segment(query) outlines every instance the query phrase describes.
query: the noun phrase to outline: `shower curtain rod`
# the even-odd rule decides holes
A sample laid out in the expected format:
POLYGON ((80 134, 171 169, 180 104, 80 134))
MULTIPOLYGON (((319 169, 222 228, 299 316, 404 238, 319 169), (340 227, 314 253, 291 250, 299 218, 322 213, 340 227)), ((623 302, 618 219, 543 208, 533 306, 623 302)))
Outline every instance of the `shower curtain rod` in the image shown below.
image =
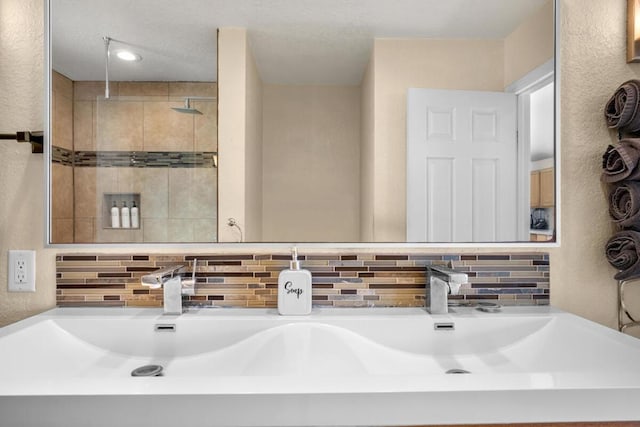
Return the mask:
POLYGON ((19 131, 15 133, 0 133, 0 140, 14 140, 18 142, 26 142, 31 144, 32 149, 32 153, 43 153, 43 145, 44 135, 43 131, 19 131))

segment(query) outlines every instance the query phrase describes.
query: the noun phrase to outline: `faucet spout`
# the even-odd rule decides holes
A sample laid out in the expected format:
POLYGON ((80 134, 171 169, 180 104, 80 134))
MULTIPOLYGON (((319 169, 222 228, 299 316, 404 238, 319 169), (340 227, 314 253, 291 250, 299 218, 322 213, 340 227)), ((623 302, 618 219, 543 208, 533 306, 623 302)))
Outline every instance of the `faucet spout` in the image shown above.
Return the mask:
POLYGON ((175 265, 158 270, 141 277, 141 285, 155 289, 163 287, 163 305, 165 314, 182 314, 182 295, 195 295, 195 286, 196 280, 195 276, 197 265, 197 259, 193 259, 193 263, 191 279, 183 280, 181 274, 184 274, 185 270, 184 265, 175 265))
POLYGON ((430 303, 429 310, 431 314, 448 314, 448 294, 457 295, 462 284, 468 282, 468 275, 465 273, 458 272, 450 268, 442 266, 429 266, 427 270, 427 276, 429 279, 429 299, 430 303))
POLYGON ((150 288, 155 289, 162 287, 165 282, 175 276, 179 274, 184 267, 183 264, 170 266, 162 269, 157 270, 152 273, 141 276, 141 284, 150 288))

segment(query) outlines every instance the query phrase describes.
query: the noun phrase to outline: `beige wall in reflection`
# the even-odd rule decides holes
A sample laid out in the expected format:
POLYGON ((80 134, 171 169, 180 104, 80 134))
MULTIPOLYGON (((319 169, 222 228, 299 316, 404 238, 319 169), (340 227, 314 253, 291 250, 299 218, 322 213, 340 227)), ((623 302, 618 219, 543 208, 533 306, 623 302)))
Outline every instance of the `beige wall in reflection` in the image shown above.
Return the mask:
POLYGON ((504 87, 508 86, 527 74, 528 72, 552 58, 554 53, 554 35, 553 4, 552 0, 548 0, 545 5, 517 28, 504 40, 504 87))
POLYGON ((263 175, 263 240, 277 242, 309 242, 320 241, 349 242, 360 241, 360 86, 264 85, 263 108, 264 130, 263 175))
POLYGON ((220 242, 236 242, 240 240, 239 230, 227 225, 228 218, 234 218, 242 229, 244 242, 328 241, 346 242, 359 240, 359 202, 360 86, 286 86, 265 84, 259 75, 245 30, 240 28, 221 28, 219 35, 220 129, 219 230, 220 242))

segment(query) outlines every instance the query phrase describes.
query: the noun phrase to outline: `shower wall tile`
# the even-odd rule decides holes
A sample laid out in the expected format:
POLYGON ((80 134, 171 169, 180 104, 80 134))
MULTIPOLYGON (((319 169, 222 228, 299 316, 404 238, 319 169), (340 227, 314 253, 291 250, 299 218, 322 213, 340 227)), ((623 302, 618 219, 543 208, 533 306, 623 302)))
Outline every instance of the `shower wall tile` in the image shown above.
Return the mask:
POLYGON ((103 100, 97 102, 95 111, 96 117, 96 144, 99 150, 111 151, 116 150, 128 151, 135 150, 143 150, 143 142, 144 130, 143 126, 144 106, 144 102, 134 101, 103 100))
POLYGON ((184 100, 184 97, 193 96, 217 97, 217 83, 209 82, 169 82, 169 95, 172 100, 180 100, 178 98, 184 100))
POLYGON ((74 101, 73 129, 74 147, 75 151, 96 151, 95 130, 95 116, 94 111, 96 103, 95 101, 74 101))
POLYGON ((73 219, 51 219, 51 226, 52 224, 51 234, 52 242, 57 243, 74 243, 74 223, 73 219))
POLYGON ((117 168, 118 179, 117 192, 122 193, 139 193, 141 196, 141 206, 139 206, 139 214, 141 218, 168 218, 168 202, 169 198, 168 189, 170 168, 117 168))
POLYGON ((140 178, 141 190, 141 218, 167 218, 169 209, 169 174, 171 169, 163 168, 161 169, 147 169, 141 170, 139 174, 140 178))
POLYGON ((169 82, 119 82, 119 96, 140 96, 163 97, 165 102, 168 98, 169 94, 169 82))
MULTIPOLYGON (((133 168, 111 167, 76 167, 75 203, 76 227, 76 242, 157 242, 168 241, 183 242, 216 241, 217 235, 216 194, 210 188, 216 188, 216 170, 212 168, 133 168), (110 206, 103 207, 105 193, 140 194, 139 214, 140 218, 140 230, 113 230, 109 228, 110 218, 102 218, 103 212, 109 211, 110 206)), ((117 203, 119 208, 124 201, 130 206, 130 200, 124 198, 117 203)))
MULTIPOLYGON (((318 306, 350 307, 401 306, 424 306, 427 291, 425 267, 429 265, 443 265, 453 262, 455 267, 468 271, 470 283, 462 287, 460 295, 450 297, 463 303, 473 303, 491 301, 506 305, 544 305, 549 303, 549 279, 547 254, 497 254, 495 259, 478 259, 486 254, 468 260, 469 254, 399 255, 399 259, 388 259, 386 254, 357 254, 324 253, 301 255, 302 265, 313 272, 313 303, 318 306), (477 277, 478 269, 489 266, 501 274, 487 283, 477 277), (514 280, 524 272, 534 281, 514 280)), ((277 300, 277 278, 280 271, 288 266, 288 254, 237 254, 219 255, 187 254, 63 254, 57 256, 57 286, 58 306, 97 306, 108 304, 123 306, 162 306, 162 290, 151 290, 140 285, 140 277, 147 272, 172 264, 190 264, 194 258, 198 258, 196 296, 186 297, 185 304, 195 306, 211 305, 235 307, 275 307, 277 300)))
POLYGON ((52 94, 52 102, 53 106, 52 115, 52 144, 59 147, 71 150, 73 149, 73 107, 72 92, 64 93, 54 90, 52 94))
POLYGON ((51 131, 52 144, 56 147, 52 154, 51 183, 53 194, 51 205, 51 238, 54 243, 72 243, 74 238, 73 225, 73 170, 71 166, 73 162, 73 82, 63 75, 54 71, 52 75, 52 116, 51 131))
POLYGON ((166 220, 167 235, 168 241, 180 243, 193 242, 197 241, 198 237, 194 233, 193 225, 192 224, 192 220, 188 219, 176 218, 170 218, 166 220))
POLYGON ((144 102, 144 145, 143 149, 146 151, 194 151, 194 115, 178 113, 171 109, 173 107, 183 107, 183 102, 174 101, 176 102, 144 102))
POLYGON ((65 219, 73 219, 73 187, 74 183, 73 168, 69 166, 57 163, 53 163, 51 168, 52 190, 54 195, 51 202, 51 211, 52 219, 56 220, 65 219))
POLYGON ((75 238, 75 243, 91 243, 95 241, 95 224, 96 218, 82 218, 76 217, 74 222, 75 238))
MULTIPOLYGON (((98 99, 104 99, 105 91, 105 81, 73 81, 74 91, 74 101, 95 101, 98 99)), ((110 96, 118 96, 118 82, 110 82, 109 89, 110 96)))
POLYGON ((93 151, 132 150, 164 151, 215 151, 217 144, 217 120, 215 100, 195 101, 193 105, 205 114, 195 116, 176 113, 169 108, 184 106, 184 96, 196 96, 217 97, 217 83, 200 82, 110 82, 111 99, 104 100, 104 82, 93 82, 73 82, 73 107, 78 110, 74 115, 74 136, 79 145, 75 150, 93 151))
POLYGON ((203 219, 216 217, 217 184, 217 170, 212 168, 173 168, 169 170, 169 217, 185 219, 190 218, 201 218, 203 219))
POLYGON ((168 239, 169 233, 167 221, 167 218, 142 218, 143 236, 143 240, 147 242, 166 242, 171 241, 168 239))
POLYGON ((117 229, 105 228, 102 226, 103 222, 103 217, 96 217, 95 237, 95 241, 103 243, 140 243, 144 242, 142 229, 117 229))
POLYGON ((204 114, 194 116, 195 147, 195 151, 212 152, 217 151, 217 103, 213 101, 194 101, 192 105, 204 114))
POLYGON ((143 220, 143 237, 144 241, 151 241, 160 242, 164 241, 179 242, 211 242, 217 240, 217 225, 216 220, 206 219, 156 219, 150 218, 143 220))
POLYGON ((73 81, 62 74, 54 70, 52 73, 52 90, 65 96, 72 98, 73 96, 73 81))
POLYGON ((103 81, 75 82, 58 75, 54 80, 54 89, 64 92, 70 103, 53 106, 58 115, 65 114, 71 124, 66 139, 74 142, 69 148, 61 147, 56 149, 63 154, 56 159, 56 165, 69 168, 65 173, 54 173, 59 181, 71 171, 70 194, 56 194, 56 207, 66 219, 76 219, 69 234, 78 242, 124 242, 161 241, 171 238, 178 241, 201 241, 204 235, 209 240, 217 240, 216 207, 217 197, 209 190, 216 187, 217 172, 213 167, 213 160, 217 146, 216 100, 195 100, 193 105, 205 114, 196 116, 176 113, 170 107, 183 105, 185 96, 216 97, 217 84, 204 82, 110 82, 110 99, 104 100, 105 86, 103 81), (103 193, 139 193, 141 197, 140 209, 141 225, 139 230, 109 230, 109 218, 103 218, 103 193), (186 170, 175 174, 170 194, 170 171, 178 167, 186 170), (208 169, 203 172, 186 169, 208 169), (180 182, 188 186, 180 189, 180 182))
POLYGON ((216 214, 213 218, 209 219, 192 219, 190 222, 193 229, 194 241, 207 242, 218 242, 217 229, 217 214, 214 209, 214 214, 216 214))
MULTIPOLYGON (((95 177, 96 181, 95 194, 93 194, 94 202, 96 209, 96 216, 100 217, 105 210, 105 207, 108 211, 112 206, 104 206, 104 193, 114 193, 118 192, 118 174, 119 168, 97 167, 95 168, 89 168, 95 170, 95 177)), ((85 197, 89 198, 93 195, 87 193, 85 197)), ((99 226, 102 222, 95 223, 99 226)), ((75 168, 78 170, 82 168, 75 168)))
POLYGON ((74 183, 75 216, 78 218, 89 218, 96 217, 100 211, 97 189, 97 176, 98 170, 95 168, 74 168, 75 184, 74 183))

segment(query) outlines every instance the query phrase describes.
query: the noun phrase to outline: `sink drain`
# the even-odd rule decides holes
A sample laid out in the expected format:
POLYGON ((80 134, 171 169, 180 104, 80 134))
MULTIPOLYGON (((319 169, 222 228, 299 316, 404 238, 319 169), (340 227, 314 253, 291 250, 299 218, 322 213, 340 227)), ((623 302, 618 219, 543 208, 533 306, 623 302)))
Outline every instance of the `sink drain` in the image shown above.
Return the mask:
POLYGON ((163 367, 159 365, 144 365, 146 366, 139 367, 135 369, 131 372, 131 376, 138 377, 158 376, 162 376, 163 367))
POLYGON ((445 372, 447 374, 469 374, 472 372, 462 369, 450 369, 445 372))

